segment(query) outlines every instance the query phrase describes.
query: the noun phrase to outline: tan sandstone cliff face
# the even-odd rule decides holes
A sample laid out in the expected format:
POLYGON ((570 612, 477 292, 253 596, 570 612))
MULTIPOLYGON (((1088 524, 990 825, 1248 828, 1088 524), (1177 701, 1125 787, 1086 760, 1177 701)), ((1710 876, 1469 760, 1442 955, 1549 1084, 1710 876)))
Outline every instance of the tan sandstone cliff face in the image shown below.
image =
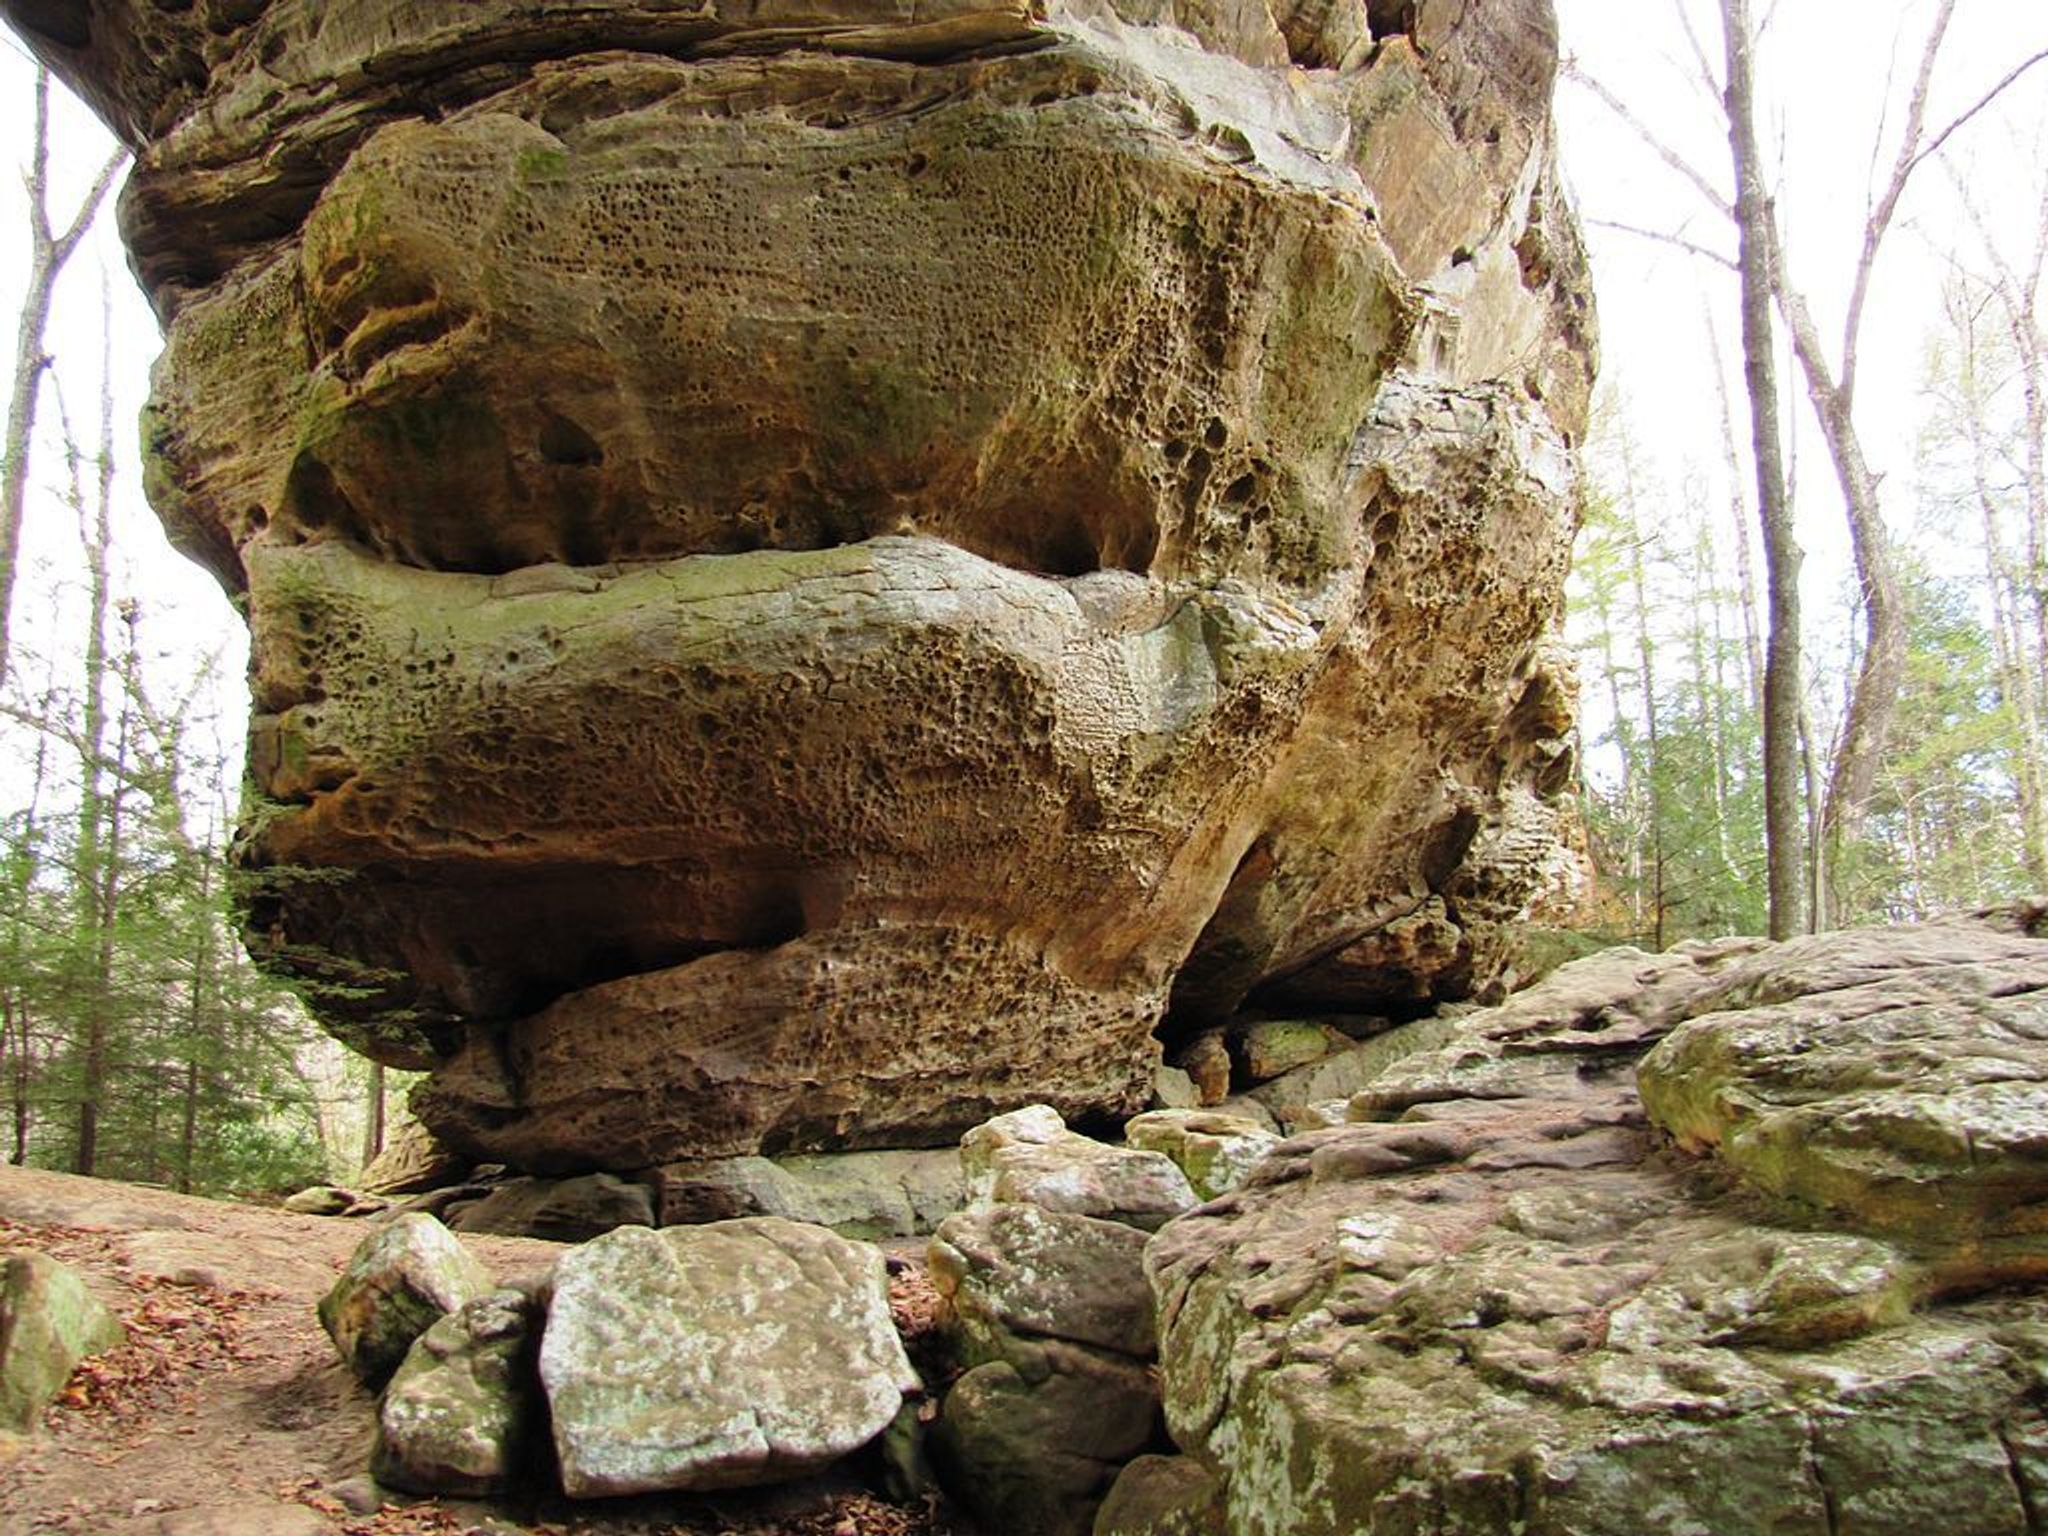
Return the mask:
POLYGON ((147 424, 154 501, 177 540, 245 598, 253 639, 252 807, 243 842, 256 950, 314 985, 331 1026, 382 1060, 438 1069, 421 1105, 437 1131, 473 1151, 547 1168, 806 1146, 945 1140, 994 1109, 1041 1099, 1071 1113, 1139 1108, 1161 1026, 1196 1025, 1252 999, 1356 1009, 1462 994, 1499 970, 1502 929, 1564 876, 1554 798, 1568 780, 1572 685, 1548 642, 1560 598, 1592 347, 1583 260, 1555 176, 1547 111, 1556 44, 1548 0, 1021 0, 699 0, 663 3, 0 0, 0 9, 139 149, 124 228, 169 329, 147 424))

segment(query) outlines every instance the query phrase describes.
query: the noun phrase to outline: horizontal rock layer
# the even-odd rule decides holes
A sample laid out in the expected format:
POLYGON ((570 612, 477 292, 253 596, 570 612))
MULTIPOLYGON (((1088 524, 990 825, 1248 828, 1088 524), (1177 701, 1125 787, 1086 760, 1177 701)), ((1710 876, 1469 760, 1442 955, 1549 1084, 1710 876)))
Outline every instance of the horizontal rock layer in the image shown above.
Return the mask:
POLYGON ((1593 347, 1583 261, 1553 168, 1547 110, 1556 34, 1545 0, 1430 0, 1404 7, 1252 0, 624 3, 210 0, 172 10, 143 0, 0 0, 3 11, 138 150, 123 227, 169 331, 147 424, 151 496, 175 537, 245 601, 253 638, 252 812, 241 841, 253 943, 350 1043, 390 1063, 438 1070, 420 1108, 436 1132, 468 1155, 549 1170, 952 1138, 993 1111, 1041 1101, 1073 1115, 1141 1108, 1159 1047, 1256 1000, 1290 1009, 1407 1012, 1498 983, 1510 924, 1572 881, 1557 798, 1570 782, 1571 678, 1552 646, 1593 347))

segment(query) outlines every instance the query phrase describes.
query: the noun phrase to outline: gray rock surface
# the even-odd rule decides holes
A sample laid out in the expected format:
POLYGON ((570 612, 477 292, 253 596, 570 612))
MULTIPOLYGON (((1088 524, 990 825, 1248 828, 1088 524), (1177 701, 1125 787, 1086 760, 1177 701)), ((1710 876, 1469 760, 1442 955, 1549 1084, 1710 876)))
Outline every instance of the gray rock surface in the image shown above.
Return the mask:
POLYGON ((565 1254, 558 1267, 539 1360, 565 1492, 581 1498, 669 1489, 713 1489, 783 1481, 821 1469, 882 1434, 917 1381, 890 1318, 881 1252, 821 1229, 772 1217, 662 1230, 623 1227, 565 1254))
POLYGON ((1010 1355, 1018 1339, 1057 1338, 1148 1361, 1156 1349, 1151 1293, 1141 1263, 1147 1234, 1127 1225, 1020 1204, 1004 1204, 957 1215, 943 1223, 929 1245, 930 1277, 947 1304, 962 1359, 974 1365, 1010 1355))
POLYGON ((1421 1530, 1467 1536, 1522 1529, 1560 1536, 1644 1536, 1763 1531, 1799 1536, 2023 1533, 2048 1494, 2048 1435, 2038 1398, 2048 1328, 2037 1292, 2040 1245, 2024 1214, 2034 1172, 2020 1128, 2044 1123, 2033 1100, 2048 1046, 2048 946, 2029 911, 1899 929, 1829 934, 1776 947, 1741 940, 1659 956, 1612 950, 1569 966, 1503 1006, 1464 1017, 1441 1049, 1407 1055, 1351 1100, 1355 1123, 1291 1138, 1238 1191, 1165 1229, 1147 1251, 1160 1309, 1167 1422, 1194 1467, 1221 1485, 1222 1524, 1169 1497, 1120 1503, 1116 1536, 1387 1536, 1421 1530), (1981 1134, 1985 1152, 1974 1165, 1958 1149, 1981 1134))
POLYGON ((1131 1146, 1165 1154, 1181 1168, 1199 1200, 1210 1200, 1240 1185, 1258 1161, 1282 1138, 1257 1121, 1212 1110, 1160 1110, 1135 1117, 1125 1125, 1125 1138, 1131 1146))
POLYGON ((414 1343, 382 1394, 372 1468, 379 1483, 414 1493, 478 1496, 504 1491, 522 1471, 532 1468, 536 1446, 530 1442, 541 1421, 537 1364, 541 1309, 536 1300, 517 1290, 502 1290, 466 1304, 436 1321, 414 1343))
POLYGON ((1083 1536, 1091 1529, 1097 1507, 1122 1464, 1154 1441, 1159 1403, 1149 1370, 1125 1360, 1055 1344, 1041 1351, 1045 1369, 1035 1376, 1005 1360, 969 1369, 947 1394, 934 1436, 934 1455, 943 1481, 989 1531, 1006 1536, 1083 1536))
POLYGON ((1107 1144, 1068 1130, 1056 1110, 1038 1104, 996 1117, 973 1129, 962 1139, 960 1154, 969 1204, 1024 1202, 1052 1210, 1119 1221, 1150 1230, 1197 1204, 1197 1198, 1182 1169, 1162 1153, 1107 1144))
POLYGON ((346 1364, 368 1385, 380 1387, 398 1367, 417 1338, 445 1314, 489 1294, 495 1288, 490 1274, 437 1219, 422 1213, 406 1213, 367 1236, 352 1254, 340 1275, 318 1305, 319 1318, 346 1364))
POLYGON ((989 1530, 1024 1536, 1078 1536, 1088 1530, 1098 1504, 1122 1463, 1154 1441, 1158 1422, 1158 1393, 1150 1362, 1156 1343, 1150 1290, 1141 1264, 1146 1234, 1129 1226, 1017 1202, 950 1217, 930 1242, 930 1274, 944 1301, 944 1319, 957 1361, 968 1367, 945 1397, 933 1438, 933 1457, 943 1482, 989 1530))
POLYGON ((956 1148, 717 1159, 667 1165, 650 1171, 661 1226, 682 1225, 753 1215, 771 1215, 827 1227, 845 1236, 870 1240, 927 1235, 966 1202, 964 1180, 956 1148))

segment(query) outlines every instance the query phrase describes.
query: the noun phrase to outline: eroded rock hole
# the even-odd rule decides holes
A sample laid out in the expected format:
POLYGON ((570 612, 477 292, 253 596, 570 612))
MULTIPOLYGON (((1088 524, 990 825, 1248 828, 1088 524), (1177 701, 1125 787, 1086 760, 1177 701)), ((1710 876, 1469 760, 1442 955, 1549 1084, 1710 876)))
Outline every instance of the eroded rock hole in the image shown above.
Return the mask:
POLYGON ((1417 8, 1416 0, 1367 0, 1367 20, 1371 36, 1376 40, 1411 34, 1415 29, 1417 8))
POLYGON ((550 410, 541 425, 538 447, 543 460, 554 465, 572 467, 589 467, 600 465, 604 459, 603 449, 593 436, 577 422, 550 410))
POLYGON ((284 506, 290 520, 308 531, 332 531, 351 538, 360 536, 361 520, 357 510, 327 465, 312 454, 302 453, 295 461, 286 479, 284 506))

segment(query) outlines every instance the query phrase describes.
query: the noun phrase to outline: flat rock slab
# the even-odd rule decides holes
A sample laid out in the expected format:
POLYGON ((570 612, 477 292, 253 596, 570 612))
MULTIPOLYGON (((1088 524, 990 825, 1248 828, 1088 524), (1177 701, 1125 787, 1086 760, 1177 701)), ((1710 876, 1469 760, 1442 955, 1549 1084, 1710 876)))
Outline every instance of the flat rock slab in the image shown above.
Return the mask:
POLYGON ((575 1498, 675 1489, 716 1489, 783 1481, 820 1469, 882 1433, 917 1382, 889 1316, 884 1263, 879 1250, 818 1228, 775 1218, 753 1218, 661 1231, 623 1227, 563 1256, 539 1356, 564 1489, 575 1498))
POLYGON ((2048 960, 2037 911, 1819 938, 1768 948, 1740 941, 1651 956, 1621 949, 1574 963, 1501 1007, 1462 1017, 1443 1046, 1399 1059, 1350 1101, 1352 1122, 1283 1141, 1239 1189, 1161 1231, 1144 1255, 1158 1301, 1166 1420, 1192 1465, 1148 1468, 1096 1529, 1119 1536, 1497 1536, 1665 1536, 1767 1531, 1779 1536, 2013 1536, 2036 1527, 2048 1493, 2048 1439, 2036 1398, 2048 1335, 2034 1269, 2034 1142, 2048 1122, 2031 1104, 2048 960))

